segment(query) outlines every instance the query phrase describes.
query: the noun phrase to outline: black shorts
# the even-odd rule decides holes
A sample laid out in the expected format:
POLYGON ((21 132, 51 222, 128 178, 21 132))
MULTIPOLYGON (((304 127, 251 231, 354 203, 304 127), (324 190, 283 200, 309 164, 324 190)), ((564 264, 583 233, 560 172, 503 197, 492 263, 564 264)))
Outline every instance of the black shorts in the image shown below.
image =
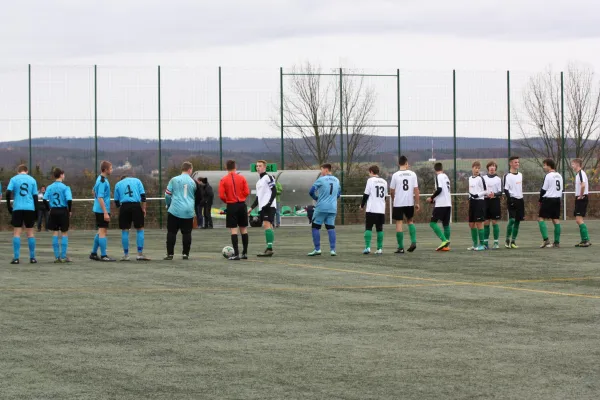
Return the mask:
POLYGON ((413 218, 414 217, 415 207, 413 206, 405 206, 401 207, 393 207, 392 216, 393 219, 397 221, 401 221, 405 218, 408 220, 413 218))
POLYGON ((543 198, 540 206, 539 213, 539 218, 550 219, 560 219, 561 198, 543 198))
POLYGON ((265 221, 270 222, 271 224, 275 224, 276 208, 273 207, 269 207, 266 209, 262 209, 259 214, 259 219, 261 223, 265 221))
POLYGON ((55 232, 59 231, 64 232, 68 232, 70 223, 70 219, 69 212, 67 208, 52 208, 49 213, 48 224, 48 229, 55 232))
POLYGON ((580 216, 581 217, 585 217, 587 212, 588 202, 589 202, 588 197, 586 194, 582 199, 576 199, 575 202, 575 207, 574 216, 576 217, 580 216))
POLYGON ((486 220, 501 220, 501 207, 500 198, 487 198, 485 200, 486 216, 486 220))
POLYGON ((469 223, 482 222, 485 220, 486 215, 486 211, 485 200, 480 200, 470 199, 469 204, 469 223))
POLYGON ((508 214, 510 219, 514 219, 517 221, 523 221, 525 216, 525 210, 524 199, 510 198, 507 201, 508 214))
POLYGON ((173 233, 177 234, 179 230, 183 234, 191 234, 193 227, 194 218, 185 219, 181 218, 175 216, 168 212, 167 225, 167 230, 169 233, 173 233))
POLYGON ((144 216, 142 208, 140 203, 126 202, 121 204, 119 215, 119 229, 124 230, 130 230, 132 223, 135 229, 140 229, 144 228, 144 216))
POLYGON ((37 220, 37 215, 36 211, 22 210, 13 210, 11 220, 11 225, 16 228, 21 228, 25 225, 25 228, 33 228, 37 220))
POLYGON ((438 223, 436 222, 441 221, 443 226, 447 226, 451 223, 450 222, 452 211, 452 207, 434 207, 432 215, 431 222, 438 223))
POLYGON ((109 222, 105 221, 104 218, 104 214, 102 213, 95 213, 96 220, 96 224, 97 228, 101 228, 108 229, 109 227, 109 222))
POLYGON ((243 202, 239 202, 237 203, 231 203, 227 204, 226 213, 226 227, 228 228, 247 227, 249 222, 247 208, 246 204, 243 202))
POLYGON ((383 230, 383 226, 385 222, 385 214, 377 213, 373 213, 367 212, 365 217, 365 229, 368 231, 372 230, 373 226, 375 225, 377 231, 381 231, 383 230))

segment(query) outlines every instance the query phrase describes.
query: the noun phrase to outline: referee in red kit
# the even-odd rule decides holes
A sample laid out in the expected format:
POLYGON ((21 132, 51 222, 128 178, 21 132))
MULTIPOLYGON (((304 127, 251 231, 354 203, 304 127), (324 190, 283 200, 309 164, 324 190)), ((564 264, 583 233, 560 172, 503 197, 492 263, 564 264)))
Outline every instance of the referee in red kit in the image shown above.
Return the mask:
POLYGON ((234 160, 227 160, 226 167, 229 174, 222 178, 219 184, 219 197, 226 205, 226 227, 230 229, 232 246, 235 253, 229 260, 234 260, 247 259, 247 255, 249 239, 247 231, 248 223, 248 216, 247 207, 245 201, 250 192, 247 181, 243 176, 238 174, 236 168, 236 164, 234 160), (238 245, 238 226, 241 232, 243 248, 243 251, 240 257, 238 245))

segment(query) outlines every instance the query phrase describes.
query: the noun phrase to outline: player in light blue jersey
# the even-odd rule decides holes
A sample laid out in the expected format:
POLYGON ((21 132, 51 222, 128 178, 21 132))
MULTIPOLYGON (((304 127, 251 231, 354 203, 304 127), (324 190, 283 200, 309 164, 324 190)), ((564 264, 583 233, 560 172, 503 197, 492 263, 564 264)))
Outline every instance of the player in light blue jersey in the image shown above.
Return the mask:
POLYGON ((191 177, 194 168, 190 162, 183 162, 181 170, 182 174, 171 179, 165 192, 165 199, 168 210, 167 231, 167 255, 163 260, 172 260, 174 255, 174 250, 177 234, 180 230, 182 234, 183 250, 183 260, 189 259, 192 239, 193 222, 197 203, 199 204, 200 196, 196 196, 198 188, 196 183, 191 177))
POLYGON ((38 197, 37 182, 29 175, 27 166, 23 165, 19 165, 17 169, 18 174, 11 179, 7 187, 6 196, 6 200, 9 213, 12 215, 11 222, 14 229, 13 242, 14 257, 10 264, 19 264, 20 260, 21 234, 23 225, 25 227, 28 239, 28 245, 30 253, 30 263, 37 263, 35 256, 36 241, 33 228, 37 217, 38 197), (11 207, 11 198, 14 199, 11 207))
POLYGON ((70 187, 63 183, 65 177, 63 169, 55 168, 53 171, 55 182, 48 186, 44 194, 43 205, 49 213, 48 224, 48 229, 53 231, 52 243, 55 259, 55 263, 69 263, 72 261, 67 257, 68 243, 68 233, 70 222, 70 218, 72 211, 72 195, 70 187), (62 234, 59 247, 59 230, 62 234))
POLYGON ((97 179, 93 189, 94 199, 93 211, 95 215, 98 232, 95 237, 92 251, 89 257, 91 260, 109 262, 114 262, 115 260, 107 255, 107 240, 106 236, 110 221, 110 185, 108 178, 112 172, 112 164, 107 161, 102 161, 100 166, 101 168, 101 174, 97 179), (98 257, 98 248, 100 248, 101 253, 98 257))
POLYGON ((141 181, 137 178, 123 175, 120 181, 115 185, 114 192, 114 201, 117 208, 120 208, 119 217, 119 227, 122 231, 122 243, 124 254, 120 261, 129 261, 129 231, 132 224, 137 231, 136 241, 137 247, 137 252, 136 261, 151 261, 143 254, 144 242, 144 227, 146 211, 146 195, 144 187, 141 181))
POLYGON ((320 242, 320 229, 324 223, 328 233, 330 248, 330 252, 331 256, 336 256, 336 242, 335 221, 337 213, 337 201, 341 194, 341 187, 338 179, 331 174, 331 164, 325 164, 321 165, 321 175, 310 189, 309 194, 317 203, 316 204, 312 221, 312 234, 314 246, 314 250, 307 255, 314 256, 321 255, 320 242))

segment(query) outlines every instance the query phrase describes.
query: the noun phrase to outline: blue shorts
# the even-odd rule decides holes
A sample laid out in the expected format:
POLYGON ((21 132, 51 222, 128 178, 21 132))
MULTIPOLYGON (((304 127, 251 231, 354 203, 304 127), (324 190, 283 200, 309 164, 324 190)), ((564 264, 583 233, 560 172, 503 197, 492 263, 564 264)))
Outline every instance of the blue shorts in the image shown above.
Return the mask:
POLYGON ((336 215, 338 214, 334 213, 331 213, 316 211, 315 209, 313 216, 312 223, 319 225, 324 225, 322 224, 333 226, 335 226, 336 215))

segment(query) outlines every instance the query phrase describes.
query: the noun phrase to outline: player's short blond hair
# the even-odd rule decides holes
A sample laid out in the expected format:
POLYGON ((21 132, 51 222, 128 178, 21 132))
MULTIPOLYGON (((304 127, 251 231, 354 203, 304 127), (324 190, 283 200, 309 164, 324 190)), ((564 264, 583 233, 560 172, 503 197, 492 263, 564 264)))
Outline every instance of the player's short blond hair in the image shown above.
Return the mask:
POLYGON ((266 166, 267 164, 268 163, 264 160, 259 160, 258 159, 257 164, 262 164, 266 166))
POLYGON ((579 158, 576 158, 572 160, 572 163, 574 163, 578 165, 579 167, 583 167, 583 160, 579 158))

